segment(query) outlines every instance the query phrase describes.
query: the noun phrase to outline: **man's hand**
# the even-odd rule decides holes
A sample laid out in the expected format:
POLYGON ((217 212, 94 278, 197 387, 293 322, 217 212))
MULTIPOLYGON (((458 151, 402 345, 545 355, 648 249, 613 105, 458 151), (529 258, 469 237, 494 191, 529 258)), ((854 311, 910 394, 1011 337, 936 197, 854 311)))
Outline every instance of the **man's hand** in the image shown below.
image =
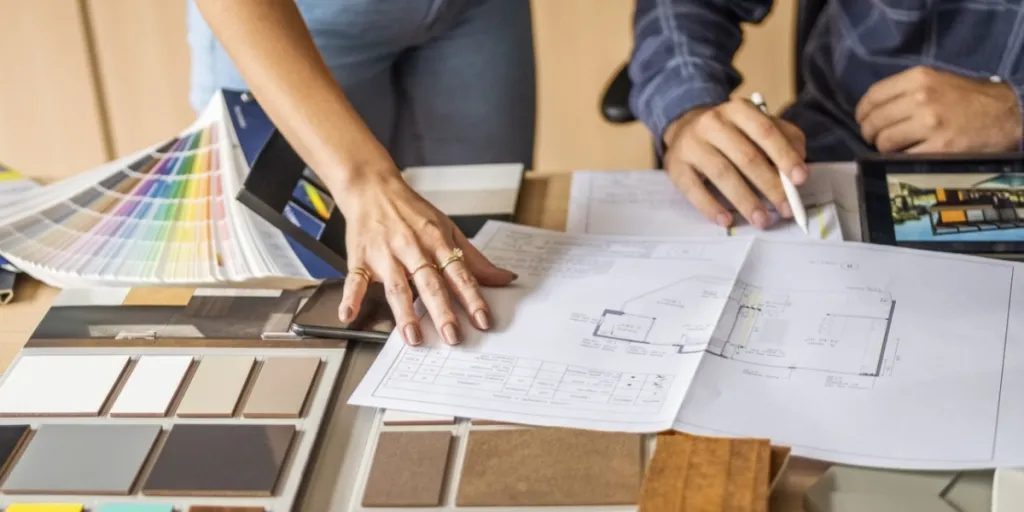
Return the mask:
POLYGON ((926 67, 916 67, 877 82, 866 93, 857 105, 855 115, 864 138, 884 153, 901 152, 918 153, 1007 151, 1016 149, 1022 136, 1021 112, 1015 92, 1007 84, 970 78, 926 67))
POLYGON ((670 125, 665 133, 665 167, 673 182, 701 212, 711 220, 724 227, 732 225, 733 219, 729 209, 717 201, 706 187, 709 180, 747 221, 762 229, 769 226, 771 217, 751 185, 771 202, 782 217, 790 218, 792 214, 779 175, 780 170, 788 176, 795 185, 807 180, 808 172, 805 162, 805 137, 801 130, 791 123, 765 115, 756 106, 745 100, 736 99, 714 107, 702 107, 689 111, 670 125))

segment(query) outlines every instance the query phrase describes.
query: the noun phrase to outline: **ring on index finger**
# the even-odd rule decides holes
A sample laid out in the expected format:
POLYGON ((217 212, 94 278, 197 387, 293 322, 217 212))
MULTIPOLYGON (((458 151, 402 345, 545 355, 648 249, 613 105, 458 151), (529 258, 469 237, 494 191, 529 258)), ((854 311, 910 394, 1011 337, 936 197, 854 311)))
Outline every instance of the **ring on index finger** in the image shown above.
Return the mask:
POLYGON ((455 248, 450 256, 449 256, 441 263, 439 267, 439 271, 442 272, 450 265, 458 261, 462 261, 463 257, 463 251, 459 248, 455 248))
POLYGON ((360 267, 355 267, 347 271, 349 275, 361 277, 366 280, 367 284, 373 281, 370 272, 360 267))

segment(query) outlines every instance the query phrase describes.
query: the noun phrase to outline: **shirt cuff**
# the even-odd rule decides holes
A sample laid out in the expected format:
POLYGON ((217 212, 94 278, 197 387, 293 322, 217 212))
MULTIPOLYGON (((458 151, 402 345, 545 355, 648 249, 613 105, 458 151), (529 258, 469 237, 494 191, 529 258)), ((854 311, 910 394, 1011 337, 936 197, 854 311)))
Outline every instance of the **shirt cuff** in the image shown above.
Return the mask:
POLYGON ((641 114, 641 119, 655 137, 655 145, 659 156, 663 156, 665 151, 664 134, 670 124, 686 113, 695 108, 703 106, 716 106, 729 100, 729 93, 721 87, 710 83, 689 83, 680 88, 658 95, 654 95, 647 104, 635 110, 641 114))

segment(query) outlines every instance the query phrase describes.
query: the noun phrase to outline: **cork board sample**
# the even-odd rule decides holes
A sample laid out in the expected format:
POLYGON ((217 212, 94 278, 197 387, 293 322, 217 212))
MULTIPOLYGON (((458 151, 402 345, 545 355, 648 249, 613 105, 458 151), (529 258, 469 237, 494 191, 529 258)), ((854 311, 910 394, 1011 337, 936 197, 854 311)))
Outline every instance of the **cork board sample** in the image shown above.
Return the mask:
POLYGON ((566 506, 627 505, 636 503, 642 476, 643 456, 641 435, 554 428, 492 430, 479 430, 470 432, 456 502, 457 506, 566 506))
POLYGON ((410 506, 435 507, 440 505, 452 437, 451 431, 435 432, 420 431, 416 432, 382 432, 379 438, 362 501, 363 507, 406 507, 410 506))
POLYGON ((771 445, 768 439, 740 439, 694 436, 684 434, 658 435, 654 454, 644 479, 638 512, 657 512, 668 511, 681 512, 715 510, 735 512, 766 512, 769 493, 769 477, 771 466, 771 445))

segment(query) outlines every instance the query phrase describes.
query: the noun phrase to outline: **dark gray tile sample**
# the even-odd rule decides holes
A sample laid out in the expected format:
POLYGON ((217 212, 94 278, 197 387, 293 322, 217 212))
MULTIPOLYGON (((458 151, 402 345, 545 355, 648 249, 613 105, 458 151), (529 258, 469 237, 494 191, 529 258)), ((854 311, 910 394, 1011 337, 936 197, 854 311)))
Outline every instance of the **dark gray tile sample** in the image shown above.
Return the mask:
POLYGON ((180 424, 172 428, 141 491, 148 495, 199 496, 269 496, 273 495, 295 434, 294 425, 180 424))
POLYGON ((13 455, 19 450, 23 443, 29 430, 29 425, 2 425, 0 428, 0 474, 4 474, 9 467, 13 455))
POLYGON ((35 433, 4 483, 2 491, 12 494, 94 494, 122 495, 129 494, 161 430, 160 425, 65 425, 43 424, 35 433))

